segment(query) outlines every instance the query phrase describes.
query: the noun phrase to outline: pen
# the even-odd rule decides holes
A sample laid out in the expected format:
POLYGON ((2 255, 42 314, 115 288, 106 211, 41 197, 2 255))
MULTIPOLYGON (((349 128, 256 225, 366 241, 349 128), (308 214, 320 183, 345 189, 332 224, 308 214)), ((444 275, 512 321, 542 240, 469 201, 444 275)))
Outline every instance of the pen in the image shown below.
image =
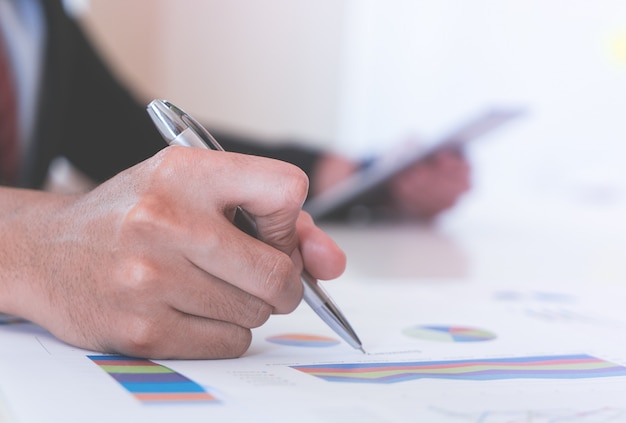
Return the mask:
MULTIPOLYGON (((158 130, 169 145, 175 145, 225 151, 222 147, 204 127, 188 114, 169 101, 155 99, 147 107, 147 111, 158 130)), ((315 278, 310 275, 307 271, 303 270, 300 277, 304 287, 304 300, 326 324, 351 346, 365 353, 359 338, 345 317, 331 298, 315 278)), ((238 206, 235 218, 235 222, 238 227, 247 233, 258 238, 254 218, 242 208, 238 206)))

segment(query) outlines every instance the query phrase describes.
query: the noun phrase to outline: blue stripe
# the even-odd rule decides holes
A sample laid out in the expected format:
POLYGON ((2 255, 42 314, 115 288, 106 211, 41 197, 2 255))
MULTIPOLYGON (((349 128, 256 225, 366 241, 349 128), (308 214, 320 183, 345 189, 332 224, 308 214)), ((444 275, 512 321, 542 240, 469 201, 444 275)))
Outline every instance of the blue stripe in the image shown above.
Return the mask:
POLYGON ((206 391, 201 386, 194 382, 190 381, 189 382, 171 383, 145 383, 121 382, 121 385, 129 391, 133 393, 201 393, 206 391))

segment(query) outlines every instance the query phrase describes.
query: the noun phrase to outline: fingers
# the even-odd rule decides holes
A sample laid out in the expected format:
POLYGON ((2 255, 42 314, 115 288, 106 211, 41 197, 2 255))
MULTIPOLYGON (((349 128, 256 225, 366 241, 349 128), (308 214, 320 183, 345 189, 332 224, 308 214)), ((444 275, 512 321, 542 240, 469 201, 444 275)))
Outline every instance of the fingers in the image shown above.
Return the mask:
POLYGON ((394 179, 390 186, 393 199, 400 213, 404 215, 430 219, 434 217, 443 211, 453 206, 462 194, 468 191, 470 187, 470 168, 461 151, 457 150, 444 150, 431 157, 429 161, 413 166, 394 179))
MULTIPOLYGON (((149 272, 149 279, 163 278, 166 282, 180 280, 181 285, 187 286, 187 279, 196 280, 198 272, 205 277, 218 279, 267 303, 278 313, 291 312, 298 304, 302 296, 302 287, 299 277, 300 269, 287 254, 241 231, 219 210, 208 210, 202 218, 188 219, 185 213, 180 215, 174 211, 164 212, 162 201, 155 201, 151 196, 136 204, 126 213, 120 233, 120 243, 125 246, 126 255, 118 260, 125 262, 127 278, 137 277, 137 266, 157 267, 149 272)), ((222 299, 209 300, 217 303, 222 299)), ((222 297, 227 297, 229 293, 224 293, 222 297)))
POLYGON ((30 225, 41 269, 54 271, 33 275, 33 296, 39 305, 33 319, 67 342, 86 348, 153 358, 216 358, 239 356, 249 347, 251 328, 261 325, 274 313, 289 313, 300 303, 303 288, 299 277, 304 263, 315 277, 324 279, 339 276, 345 265, 345 256, 331 240, 323 234, 300 209, 308 189, 306 176, 294 166, 269 159, 180 147, 165 149, 154 157, 121 173, 87 194, 55 206, 44 238, 30 225), (233 226, 232 219, 237 206, 243 206, 256 220, 260 241, 233 226))
POLYGON ((228 322, 211 320, 189 315, 185 315, 172 310, 149 321, 144 319, 126 319, 121 335, 108 337, 104 344, 103 348, 97 348, 106 352, 115 353, 136 357, 146 357, 154 359, 215 359, 239 357, 247 350, 251 342, 252 336, 250 330, 228 322))
MULTIPOLYGON (((188 206, 202 210, 202 204, 211 209, 217 200, 224 212, 231 211, 240 206, 250 213, 256 222, 260 240, 290 255, 297 245, 297 237, 294 229, 295 223, 308 192, 308 179, 302 170, 290 164, 275 160, 233 153, 200 150, 181 147, 171 147, 164 150, 163 155, 172 161, 165 169, 180 167, 180 161, 184 162, 190 189, 185 190, 185 200, 190 200, 187 195, 191 192, 194 197, 188 206)), ((168 169, 164 174, 168 180, 171 176, 168 169)))
POLYGON ((307 177, 296 167, 279 161, 231 153, 176 147, 169 147, 158 155, 149 190, 160 195, 144 195, 140 204, 134 204, 126 219, 131 228, 137 228, 130 238, 144 238, 167 234, 151 242, 157 245, 169 245, 189 259, 191 263, 221 279, 269 302, 281 313, 294 308, 302 295, 298 272, 290 258, 298 243, 295 227, 307 189, 307 177), (237 206, 242 206, 254 217, 262 242, 255 240, 232 225, 231 219, 237 206))
POLYGON ((298 234, 300 241, 300 249, 304 262, 304 267, 308 270, 311 275, 317 279, 326 280, 337 278, 344 272, 346 265, 346 255, 333 240, 314 224, 313 220, 308 213, 302 212, 298 220, 298 234))
MULTIPOLYGON (((209 274, 258 299, 271 306, 274 313, 287 313, 294 310, 302 299, 303 288, 299 278, 300 268, 291 260, 290 256, 242 232, 228 220, 213 220, 213 225, 203 227, 199 225, 182 249, 181 254, 205 273, 209 274)), ((246 300, 252 305, 251 299, 246 300)))
POLYGON ((177 273, 171 289, 164 294, 163 300, 174 309, 182 313, 201 318, 232 323, 237 326, 248 329, 258 327, 267 321, 275 307, 258 297, 247 292, 232 284, 219 279, 194 266, 188 266, 177 273))

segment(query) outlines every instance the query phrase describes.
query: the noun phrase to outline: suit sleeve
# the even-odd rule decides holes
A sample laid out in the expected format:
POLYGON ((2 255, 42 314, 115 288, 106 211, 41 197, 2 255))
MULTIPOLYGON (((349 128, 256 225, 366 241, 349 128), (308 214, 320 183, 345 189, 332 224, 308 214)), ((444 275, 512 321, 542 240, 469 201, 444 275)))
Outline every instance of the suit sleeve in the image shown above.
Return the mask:
MULTIPOLYGON (((62 145, 62 153, 83 172, 98 181, 106 180, 117 173, 151 156, 166 145, 154 127, 145 110, 145 105, 139 104, 131 94, 107 67, 76 23, 68 19, 73 42, 72 63, 69 69, 71 76, 68 93, 69 103, 69 117, 62 145)), ((287 142, 280 146, 268 146, 252 139, 235 136, 229 133, 214 131, 219 140, 227 150, 279 159, 292 163, 301 168, 310 176, 321 153, 315 150, 300 147, 293 143, 287 142)))

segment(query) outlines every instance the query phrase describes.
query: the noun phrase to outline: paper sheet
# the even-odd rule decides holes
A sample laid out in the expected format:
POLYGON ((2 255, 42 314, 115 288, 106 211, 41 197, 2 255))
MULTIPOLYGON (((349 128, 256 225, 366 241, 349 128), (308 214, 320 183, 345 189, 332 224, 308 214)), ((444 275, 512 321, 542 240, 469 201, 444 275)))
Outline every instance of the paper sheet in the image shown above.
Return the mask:
POLYGON ((3 393, 1 391, 0 394, 0 422, 5 423, 11 423, 15 421, 11 412, 9 406, 3 393))
POLYGON ((18 321, 7 321, 0 325, 0 416, 3 402, 19 422, 61 421, 70 422, 180 421, 329 422, 589 422, 626 420, 626 324, 620 303, 624 293, 617 287, 614 291, 573 288, 563 285, 535 287, 487 286, 468 281, 421 283, 405 280, 344 281, 325 284, 361 337, 369 354, 364 355, 342 342, 304 305, 290 315, 272 317, 266 325, 254 331, 253 344, 244 357, 231 360, 199 361, 129 361, 116 356, 107 361, 100 354, 67 346, 36 326, 18 321))

